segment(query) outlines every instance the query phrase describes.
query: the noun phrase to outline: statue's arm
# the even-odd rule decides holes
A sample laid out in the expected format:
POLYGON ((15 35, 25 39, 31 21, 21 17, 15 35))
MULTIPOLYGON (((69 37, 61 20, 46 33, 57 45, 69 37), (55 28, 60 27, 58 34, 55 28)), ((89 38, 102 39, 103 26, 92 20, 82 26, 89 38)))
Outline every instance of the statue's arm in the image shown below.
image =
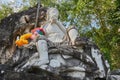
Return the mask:
POLYGON ((58 26, 63 32, 65 35, 67 33, 65 27, 63 25, 60 21, 56 21, 56 23, 58 26))

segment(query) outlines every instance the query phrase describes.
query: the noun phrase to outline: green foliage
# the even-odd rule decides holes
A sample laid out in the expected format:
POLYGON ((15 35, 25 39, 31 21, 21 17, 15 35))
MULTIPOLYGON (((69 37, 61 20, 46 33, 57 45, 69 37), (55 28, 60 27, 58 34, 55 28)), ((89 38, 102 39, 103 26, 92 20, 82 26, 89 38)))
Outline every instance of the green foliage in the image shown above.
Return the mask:
POLYGON ((13 13, 12 7, 11 9, 8 5, 1 4, 0 15, 0 22, 1 20, 2 19, 7 16, 8 16, 13 13))

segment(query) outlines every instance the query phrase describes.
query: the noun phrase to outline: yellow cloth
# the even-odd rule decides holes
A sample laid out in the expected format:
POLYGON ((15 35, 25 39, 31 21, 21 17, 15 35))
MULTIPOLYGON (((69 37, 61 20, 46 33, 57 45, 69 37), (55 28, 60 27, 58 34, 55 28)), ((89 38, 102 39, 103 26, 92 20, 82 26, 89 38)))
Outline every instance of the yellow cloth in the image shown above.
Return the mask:
POLYGON ((19 47, 24 45, 27 44, 28 44, 28 40, 26 39, 28 39, 33 35, 30 33, 26 33, 28 34, 23 34, 18 41, 17 39, 15 43, 16 43, 17 46, 18 44, 19 47))

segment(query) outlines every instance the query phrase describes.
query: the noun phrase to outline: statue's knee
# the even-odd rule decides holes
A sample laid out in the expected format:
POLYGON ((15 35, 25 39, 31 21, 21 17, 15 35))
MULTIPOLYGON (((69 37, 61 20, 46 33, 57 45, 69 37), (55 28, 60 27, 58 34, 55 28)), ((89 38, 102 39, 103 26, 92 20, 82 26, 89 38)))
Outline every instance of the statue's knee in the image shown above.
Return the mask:
POLYGON ((70 40, 73 45, 75 44, 75 41, 78 35, 78 33, 77 29, 73 26, 69 28, 68 33, 70 40))

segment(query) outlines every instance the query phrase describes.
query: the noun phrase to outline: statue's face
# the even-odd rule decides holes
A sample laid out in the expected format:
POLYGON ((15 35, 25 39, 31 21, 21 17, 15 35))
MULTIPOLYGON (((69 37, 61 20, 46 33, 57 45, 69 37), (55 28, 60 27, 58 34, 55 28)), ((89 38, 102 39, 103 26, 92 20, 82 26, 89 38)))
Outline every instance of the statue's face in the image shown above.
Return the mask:
POLYGON ((58 11, 56 8, 52 8, 48 9, 47 17, 48 15, 48 20, 53 18, 54 20, 54 18, 58 19, 59 12, 58 11))

